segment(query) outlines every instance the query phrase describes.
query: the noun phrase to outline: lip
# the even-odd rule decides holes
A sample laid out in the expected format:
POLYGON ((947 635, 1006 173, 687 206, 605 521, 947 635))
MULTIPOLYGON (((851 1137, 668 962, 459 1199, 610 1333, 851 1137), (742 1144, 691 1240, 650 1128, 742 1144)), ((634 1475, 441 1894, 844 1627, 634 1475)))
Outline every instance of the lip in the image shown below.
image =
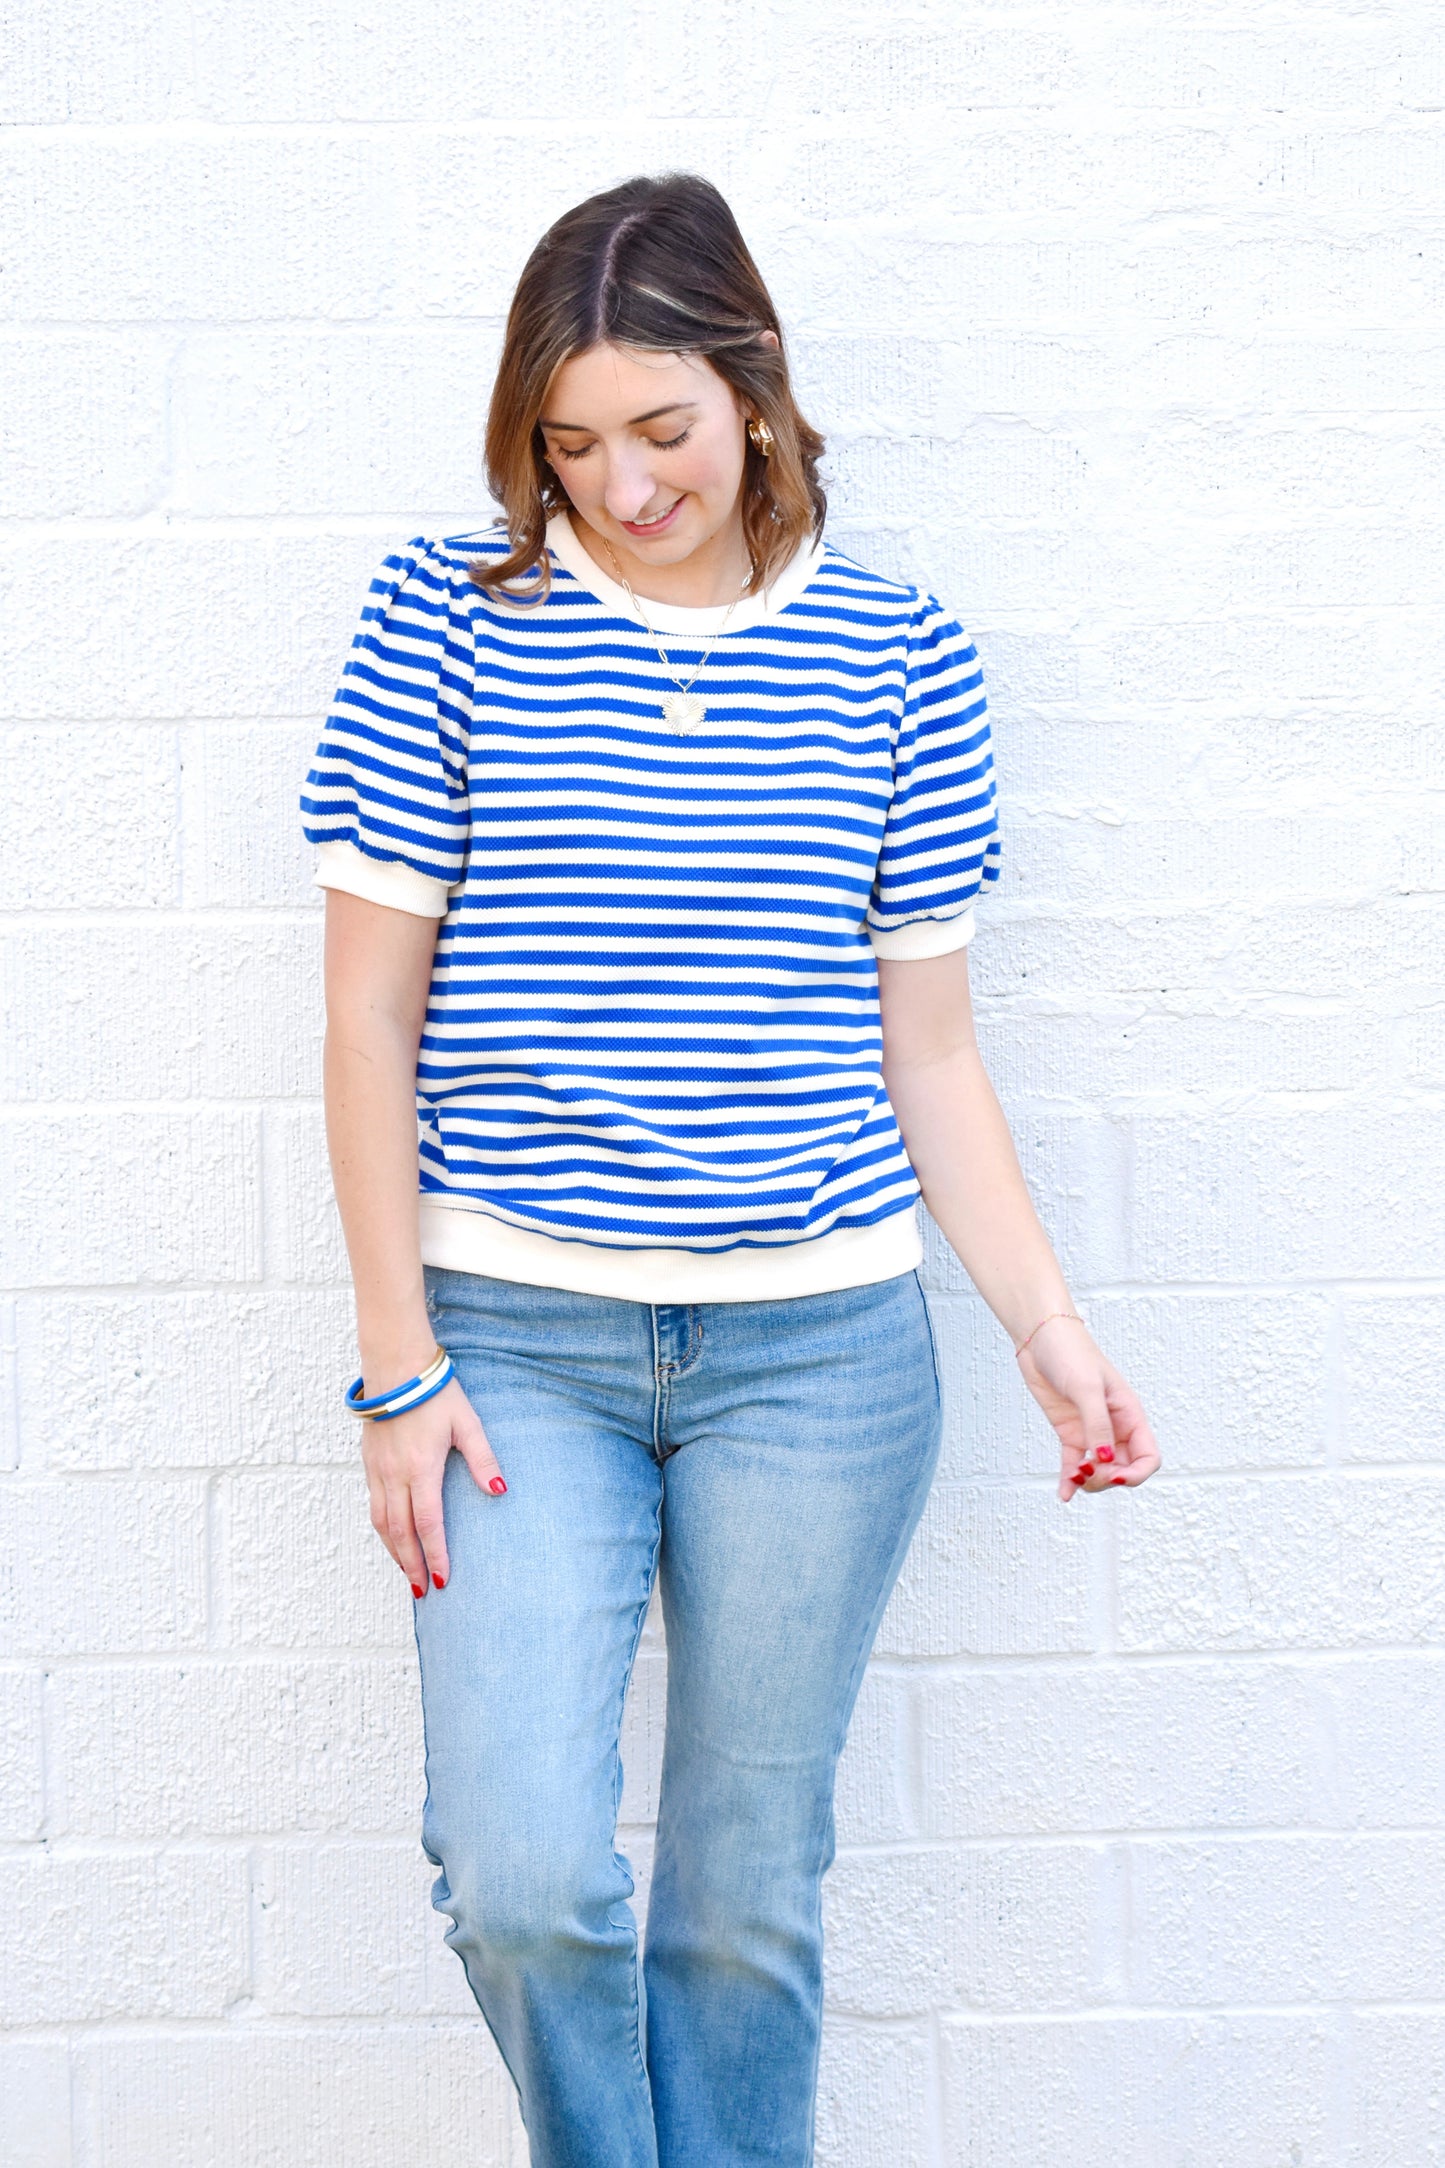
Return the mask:
POLYGON ((665 517, 648 524, 639 524, 625 520, 618 522, 629 534, 644 540, 669 532, 686 497, 681 495, 665 517))

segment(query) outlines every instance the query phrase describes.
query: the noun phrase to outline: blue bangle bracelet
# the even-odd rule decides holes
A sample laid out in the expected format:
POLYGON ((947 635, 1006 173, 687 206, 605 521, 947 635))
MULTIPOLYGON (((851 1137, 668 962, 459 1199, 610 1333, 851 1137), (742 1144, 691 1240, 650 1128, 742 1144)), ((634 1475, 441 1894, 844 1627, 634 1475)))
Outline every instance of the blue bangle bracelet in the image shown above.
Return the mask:
POLYGON ((348 1410, 363 1420, 375 1422, 389 1421, 421 1405, 445 1388, 455 1374, 450 1357, 445 1350, 438 1348, 436 1357, 421 1373, 397 1387, 366 1399, 361 1398, 364 1381, 359 1375, 347 1390, 345 1398, 348 1410))

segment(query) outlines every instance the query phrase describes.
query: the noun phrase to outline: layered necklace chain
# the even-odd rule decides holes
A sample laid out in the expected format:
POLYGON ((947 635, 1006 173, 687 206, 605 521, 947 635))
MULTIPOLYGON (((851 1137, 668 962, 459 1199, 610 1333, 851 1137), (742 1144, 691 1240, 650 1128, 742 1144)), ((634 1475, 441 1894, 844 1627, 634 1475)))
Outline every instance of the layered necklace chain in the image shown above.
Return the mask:
POLYGON ((663 719, 675 733, 686 734, 697 729, 706 719, 707 711, 703 699, 691 690, 723 635, 738 601, 747 588, 750 571, 728 607, 722 622, 693 671, 685 679, 676 672, 655 628, 634 591, 611 544, 603 538, 618 579, 628 595, 633 607, 652 637, 663 665, 677 687, 677 691, 661 696, 663 719))

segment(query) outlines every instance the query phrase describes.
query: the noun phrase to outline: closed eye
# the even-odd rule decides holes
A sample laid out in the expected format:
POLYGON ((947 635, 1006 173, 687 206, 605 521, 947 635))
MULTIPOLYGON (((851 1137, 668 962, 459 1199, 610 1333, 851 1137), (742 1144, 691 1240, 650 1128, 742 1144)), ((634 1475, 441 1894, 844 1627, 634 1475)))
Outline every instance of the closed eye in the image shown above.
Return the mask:
MULTIPOLYGON (((676 436, 667 440, 647 439, 657 450, 669 450, 677 448, 686 442, 692 433, 692 425, 688 425, 676 436)), ((558 444, 553 448, 559 456, 567 460, 576 460, 586 456, 593 447, 588 445, 577 448, 571 448, 558 444)))

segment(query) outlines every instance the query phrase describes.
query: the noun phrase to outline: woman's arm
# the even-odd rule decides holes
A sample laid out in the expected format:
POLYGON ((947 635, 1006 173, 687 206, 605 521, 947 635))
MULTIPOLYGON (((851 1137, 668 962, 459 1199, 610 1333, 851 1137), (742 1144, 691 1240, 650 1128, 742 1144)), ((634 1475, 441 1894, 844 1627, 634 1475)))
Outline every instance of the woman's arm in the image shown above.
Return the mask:
MULTIPOLYGON (((438 921, 335 890, 326 891, 324 1087, 329 1154, 355 1290, 358 1336, 365 1396, 389 1390, 422 1370, 436 1345, 425 1306, 418 1223, 416 1071, 438 921)), ((440 1492, 447 1454, 455 1446, 483 1489, 506 1489, 480 1423, 455 1378, 441 1393, 408 1414, 382 1424, 364 1422, 362 1442, 374 1527, 419 1596, 449 1577, 440 1492)))
POLYGON ((884 1080, 926 1206, 984 1300, 1017 1344, 1034 1335, 1018 1358, 1025 1380, 1057 1431, 1063 1448, 1058 1496, 1143 1481, 1159 1464, 1159 1455, 1138 1398, 1078 1321, 1052 1315, 1076 1309, 1054 1252, 1034 1210, 1004 1116, 977 1050, 965 947, 928 960, 879 960, 884 1080))

